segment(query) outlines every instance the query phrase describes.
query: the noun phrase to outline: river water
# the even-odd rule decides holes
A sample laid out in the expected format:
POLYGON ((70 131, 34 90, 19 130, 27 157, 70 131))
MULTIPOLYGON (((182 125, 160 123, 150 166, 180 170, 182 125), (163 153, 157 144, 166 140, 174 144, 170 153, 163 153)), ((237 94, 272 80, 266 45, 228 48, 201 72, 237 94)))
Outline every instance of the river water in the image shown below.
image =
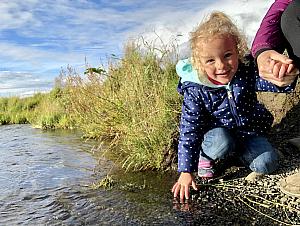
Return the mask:
POLYGON ((116 177, 126 182, 127 186, 115 188, 110 190, 100 189, 93 190, 90 185, 110 173, 113 166, 112 162, 102 158, 101 162, 92 152, 94 143, 83 142, 77 134, 63 131, 47 132, 33 128, 28 125, 0 126, 0 225, 154 225, 185 225, 194 223, 196 213, 181 211, 175 208, 177 204, 173 202, 170 189, 175 180, 175 175, 150 172, 125 174, 116 172, 116 177))

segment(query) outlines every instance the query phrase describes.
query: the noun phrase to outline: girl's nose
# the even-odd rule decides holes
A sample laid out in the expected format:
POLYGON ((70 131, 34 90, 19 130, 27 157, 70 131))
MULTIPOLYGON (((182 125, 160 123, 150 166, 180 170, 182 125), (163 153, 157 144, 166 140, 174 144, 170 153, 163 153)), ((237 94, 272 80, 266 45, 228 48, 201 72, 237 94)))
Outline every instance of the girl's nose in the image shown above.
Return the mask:
POLYGON ((217 65, 217 69, 222 70, 225 68, 225 62, 221 60, 218 60, 217 63, 216 67, 217 65))

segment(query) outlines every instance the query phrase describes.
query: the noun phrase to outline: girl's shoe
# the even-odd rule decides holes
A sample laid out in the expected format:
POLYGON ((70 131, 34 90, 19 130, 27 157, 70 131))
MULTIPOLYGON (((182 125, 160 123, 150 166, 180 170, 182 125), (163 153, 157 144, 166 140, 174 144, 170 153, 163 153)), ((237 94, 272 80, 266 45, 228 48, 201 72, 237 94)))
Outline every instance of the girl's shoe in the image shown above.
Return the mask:
POLYGON ((207 179, 212 179, 214 176, 213 161, 205 160, 199 160, 198 167, 198 175, 200 178, 207 179))

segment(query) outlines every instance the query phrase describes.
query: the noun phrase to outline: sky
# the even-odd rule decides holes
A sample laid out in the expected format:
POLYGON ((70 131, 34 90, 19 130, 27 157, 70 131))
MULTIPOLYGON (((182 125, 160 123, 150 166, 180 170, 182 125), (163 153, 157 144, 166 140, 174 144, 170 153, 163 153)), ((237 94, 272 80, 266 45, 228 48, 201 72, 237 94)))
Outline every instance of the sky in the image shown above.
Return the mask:
POLYGON ((0 96, 27 96, 39 92, 47 92, 53 88, 55 78, 59 76, 60 72, 69 66, 75 69, 81 75, 87 66, 98 67, 106 64, 111 57, 122 58, 124 44, 132 40, 138 40, 142 37, 150 43, 157 45, 172 43, 176 43, 179 47, 182 57, 189 54, 188 49, 189 32, 206 16, 213 10, 218 10, 227 13, 246 34, 250 45, 263 17, 274 0, 186 0, 182 1, 176 0, 0 0, 0 96))

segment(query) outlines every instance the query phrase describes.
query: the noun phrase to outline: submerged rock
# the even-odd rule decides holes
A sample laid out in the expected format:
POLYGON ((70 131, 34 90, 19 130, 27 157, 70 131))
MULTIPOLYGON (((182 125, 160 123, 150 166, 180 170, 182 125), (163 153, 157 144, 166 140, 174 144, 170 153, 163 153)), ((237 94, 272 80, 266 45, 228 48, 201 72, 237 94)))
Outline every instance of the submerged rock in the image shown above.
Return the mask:
POLYGON ((293 145, 297 148, 298 148, 299 152, 300 150, 300 137, 296 137, 298 138, 289 139, 288 142, 293 145))

